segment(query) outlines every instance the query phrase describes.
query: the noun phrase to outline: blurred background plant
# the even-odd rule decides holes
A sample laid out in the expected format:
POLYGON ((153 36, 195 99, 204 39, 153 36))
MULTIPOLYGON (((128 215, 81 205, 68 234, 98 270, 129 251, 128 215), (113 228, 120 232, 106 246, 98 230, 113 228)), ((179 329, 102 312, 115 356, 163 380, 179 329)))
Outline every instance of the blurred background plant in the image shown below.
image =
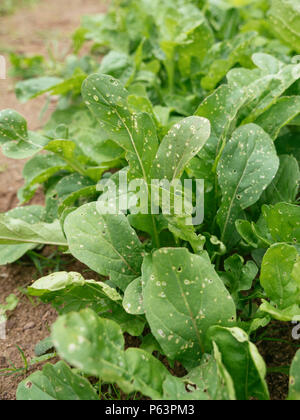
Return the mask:
POLYGON ((27 6, 35 4, 38 0, 1 0, 0 5, 0 16, 11 14, 15 11, 16 7, 20 7, 27 6))

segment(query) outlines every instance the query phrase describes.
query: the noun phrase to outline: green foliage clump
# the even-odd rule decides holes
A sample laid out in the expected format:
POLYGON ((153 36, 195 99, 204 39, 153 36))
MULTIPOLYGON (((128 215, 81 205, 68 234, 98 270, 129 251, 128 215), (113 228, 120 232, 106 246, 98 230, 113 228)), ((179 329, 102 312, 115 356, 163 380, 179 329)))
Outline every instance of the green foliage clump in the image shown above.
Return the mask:
MULTIPOLYGON (((19 99, 25 101, 44 93, 58 98, 57 108, 43 130, 31 133, 23 116, 11 110, 0 112, 0 143, 4 154, 11 158, 31 158, 24 166, 25 185, 18 193, 22 205, 32 198, 40 184, 45 188, 46 207, 24 206, 0 216, 0 260, 2 264, 13 262, 32 249, 46 244, 57 245, 94 271, 94 279, 85 279, 78 273, 58 272, 42 278, 29 287, 28 294, 54 306, 60 315, 52 329, 51 342, 60 356, 75 369, 71 369, 63 362, 34 374, 19 385, 17 399, 93 400, 101 397, 84 377, 95 377, 102 383, 115 384, 128 395, 138 392, 153 399, 176 400, 223 400, 270 399, 266 378, 267 367, 255 344, 256 332, 274 320, 290 322, 300 320, 300 212, 299 204, 300 158, 300 66, 297 57, 299 42, 299 2, 253 1, 130 0, 114 2, 107 14, 84 17, 81 28, 73 35, 74 52, 59 75, 48 74, 18 82, 16 92, 19 99), (134 211, 133 199, 127 213, 102 214, 97 206, 105 201, 105 186, 110 181, 117 181, 120 175, 132 180, 142 179, 149 193, 154 179, 171 181, 204 179, 205 218, 202 224, 190 224, 195 193, 184 216, 174 212, 174 194, 169 214, 141 214, 134 211), (125 349, 124 332, 138 338, 141 347, 125 349), (170 373, 166 365, 173 366, 177 360, 187 372, 180 378, 170 373), (91 57, 76 57, 86 41, 92 41, 91 57), (98 54, 105 54, 101 63, 98 54)), ((299 399, 299 364, 297 355, 291 368, 289 399, 299 399)), ((151 197, 148 193, 147 208, 151 208, 151 197)))

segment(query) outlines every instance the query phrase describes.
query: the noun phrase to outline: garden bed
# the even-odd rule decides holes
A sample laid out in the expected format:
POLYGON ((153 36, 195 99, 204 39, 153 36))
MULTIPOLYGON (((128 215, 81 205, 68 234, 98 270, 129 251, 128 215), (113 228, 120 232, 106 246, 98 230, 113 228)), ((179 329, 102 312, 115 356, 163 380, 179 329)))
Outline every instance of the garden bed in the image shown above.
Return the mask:
MULTIPOLYGON (((72 0, 72 7, 67 7, 63 2, 56 0, 42 1, 25 9, 16 9, 13 15, 1 16, 0 41, 0 53, 5 55, 8 61, 8 53, 12 51, 19 54, 47 55, 47 46, 50 40, 57 42, 58 47, 63 50, 70 47, 70 34, 80 25, 80 19, 83 14, 98 13, 104 8, 98 0, 72 0)), ((24 289, 40 276, 33 265, 32 260, 26 258, 18 263, 0 267, 0 304, 4 303, 7 296, 14 293, 20 300, 18 306, 10 315, 7 325, 7 340, 0 340, 0 369, 8 368, 12 363, 18 368, 25 367, 16 346, 20 346, 29 361, 35 356, 34 351, 36 344, 41 340, 49 336, 50 327, 57 317, 56 311, 52 308, 38 303, 33 304, 19 289, 24 289)), ((23 183, 22 171, 25 161, 18 161, 7 158, 0 152, 0 213, 6 212, 18 206, 17 192, 23 183)), ((44 98, 38 98, 24 105, 20 104, 16 98, 14 90, 15 80, 9 77, 6 81, 0 79, 0 109, 9 108, 19 110, 27 119, 29 125, 32 130, 40 128, 51 112, 51 108, 41 121, 40 114, 44 104, 44 98)), ((43 363, 30 369, 26 375, 18 374, 0 376, 0 400, 15 400, 17 387, 21 380, 38 368, 42 368, 43 363)), ((85 270, 79 266, 70 259, 63 265, 71 270, 85 270)), ((31 203, 44 205, 44 197, 42 192, 31 203)))
POLYGON ((228 0, 219 3, 188 0, 152 4, 157 13, 147 10, 147 0, 99 4, 99 0, 72 0, 72 8, 55 0, 39 2, 1 18, 0 51, 14 62, 15 76, 0 81, 0 112, 0 134, 0 218, 0 259, 8 259, 3 244, 16 255, 14 264, 0 266, 0 306, 10 294, 19 300, 16 308, 8 313, 6 340, 0 340, 0 377, 0 400, 25 399, 177 399, 274 400, 299 399, 299 341, 295 339, 295 322, 300 320, 299 152, 300 76, 299 51, 296 6, 288 0, 282 12, 279 0, 238 3, 228 0), (108 214, 102 209, 109 204, 122 205, 124 192, 108 189, 121 184, 124 179, 143 183, 148 214, 138 214, 131 189, 129 205, 108 214), (187 213, 175 213, 175 194, 154 180, 190 183, 184 197, 187 213), (191 224, 191 207, 199 203, 194 184, 203 179, 204 219, 191 224), (157 214, 152 212, 153 198, 167 193, 169 211, 164 212, 164 202, 159 201, 157 214), (37 353, 36 344, 50 335, 47 350, 37 353), (54 386, 65 375, 66 388, 54 386), (10 212, 21 200, 26 206, 10 212), (80 17, 90 13, 79 29, 80 17), (30 363, 37 354, 43 358, 30 363), (110 9, 106 16, 96 14, 110 9))

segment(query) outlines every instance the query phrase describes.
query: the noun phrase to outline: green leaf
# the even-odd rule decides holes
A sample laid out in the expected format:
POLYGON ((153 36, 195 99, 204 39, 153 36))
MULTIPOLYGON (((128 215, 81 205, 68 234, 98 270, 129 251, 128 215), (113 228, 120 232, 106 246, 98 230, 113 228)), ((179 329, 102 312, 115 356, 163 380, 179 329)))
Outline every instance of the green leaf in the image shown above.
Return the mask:
POLYGON ((4 265, 11 264, 17 261, 23 257, 27 252, 35 248, 36 246, 37 245, 29 244, 26 244, 22 245, 0 245, 0 265, 4 265))
POLYGON ((38 357, 40 357, 46 354, 51 350, 52 350, 54 346, 52 341, 51 337, 46 337, 46 338, 38 342, 36 346, 35 347, 35 355, 38 357))
POLYGON ((71 272, 69 273, 63 272, 59 272, 40 279, 28 288, 28 294, 31 296, 37 296, 45 303, 51 303, 59 314, 66 314, 75 311, 79 311, 88 307, 98 313, 104 318, 113 320, 119 324, 123 332, 127 332, 133 336, 138 336, 142 334, 145 324, 144 318, 140 317, 134 317, 126 313, 122 305, 122 297, 117 291, 105 283, 92 280, 85 280, 80 274, 71 272))
POLYGON ((52 335, 59 354, 74 366, 89 375, 100 377, 102 381, 110 383, 117 383, 125 393, 130 393, 136 390, 153 399, 197 399, 201 400, 226 398, 228 386, 212 357, 206 356, 202 359, 200 366, 195 369, 182 379, 171 376, 163 364, 147 352, 140 349, 130 348, 124 352, 124 338, 118 325, 113 322, 99 318, 90 310, 86 310, 79 313, 74 313, 59 318, 53 327, 52 335), (215 375, 209 375, 213 371, 215 375))
POLYGON ((89 76, 83 85, 82 92, 85 103, 99 122, 101 128, 108 133, 108 138, 114 141, 127 152, 127 159, 130 164, 132 175, 136 178, 140 177, 147 182, 151 166, 156 154, 158 146, 158 142, 155 125, 148 114, 132 114, 128 109, 128 103, 127 101, 128 93, 120 83, 119 81, 110 76, 97 74, 89 76))
POLYGON ((84 286, 85 282, 84 278, 78 273, 72 272, 68 273, 66 272, 58 272, 49 275, 38 280, 28 289, 30 294, 41 297, 46 294, 53 292, 57 292, 62 290, 70 286, 84 286))
POLYGON ((243 291, 247 291, 252 288, 253 282, 256 277, 258 273, 258 268, 253 261, 248 261, 245 265, 245 262, 243 258, 237 254, 234 255, 226 259, 224 265, 226 273, 224 276, 224 280, 226 280, 226 284, 229 288, 231 293, 237 303, 239 299, 239 292, 243 291))
POLYGON ((300 54, 300 33, 299 29, 300 25, 300 17, 299 2, 291 0, 287 0, 283 2, 279 0, 271 0, 271 8, 269 12, 270 28, 277 36, 294 50, 300 54))
POLYGON ((211 400, 227 400, 236 399, 230 395, 230 392, 228 384, 224 379, 220 370, 219 362, 215 360, 212 356, 206 354, 203 357, 200 365, 189 372, 185 377, 181 378, 168 377, 164 383, 164 400, 202 400, 206 401, 211 400))
POLYGON ((274 141, 277 138, 282 128, 291 123, 294 118, 300 113, 300 96, 296 96, 292 97, 283 97, 278 100, 274 105, 261 115, 257 119, 255 122, 263 128, 270 136, 274 141))
POLYGON ((279 203, 274 206, 263 206, 263 214, 265 219, 267 223, 268 228, 275 242, 286 242, 292 244, 300 244, 300 207, 298 206, 286 203, 279 203))
POLYGON ((48 143, 48 139, 36 133, 27 130, 27 122, 21 115, 14 111, 8 109, 0 112, 0 143, 3 152, 7 157, 15 159, 22 159, 30 157, 43 149, 44 146, 48 143))
POLYGON ((135 72, 135 68, 134 61, 128 54, 116 51, 111 51, 105 56, 102 61, 99 69, 99 73, 109 75, 121 81, 125 86, 129 80, 133 77, 135 72))
MULTIPOLYGON (((25 222, 31 224, 35 224, 43 220, 44 216, 44 208, 41 206, 29 206, 25 207, 20 207, 10 211, 5 214, 8 217, 12 219, 17 219, 25 222)), ((30 250, 34 249, 37 246, 34 244, 29 244, 25 244, 15 245, 0 245, 0 265, 4 265, 12 263, 18 260, 23 256, 30 250)))
POLYGON ((44 366, 43 371, 37 371, 19 384, 17 392, 17 400, 22 401, 49 401, 53 400, 64 401, 68 400, 73 401, 83 400, 84 401, 99 400, 99 397, 88 380, 76 374, 63 362, 59 362, 55 365, 48 364, 44 366))
POLYGON ((279 162, 274 145, 270 137, 258 126, 251 124, 240 127, 235 131, 231 139, 226 146, 218 166, 218 178, 222 193, 222 203, 218 215, 218 223, 221 229, 221 241, 233 245, 238 241, 235 225, 236 220, 243 218, 244 210, 256 203, 262 194, 267 188, 276 175, 279 167, 279 162))
POLYGON ((157 120, 156 114, 155 114, 153 106, 151 102, 147 97, 135 95, 132 94, 128 96, 128 101, 129 107, 131 112, 136 113, 144 112, 150 114, 153 120, 156 122, 157 120))
POLYGON ((148 353, 139 349, 131 348, 124 352, 124 338, 120 327, 114 322, 100 318, 92 311, 88 309, 77 313, 73 313, 59 318, 53 326, 52 338, 60 356, 68 360, 69 363, 90 375, 101 378, 105 382, 112 383, 116 383, 122 388, 124 392, 130 393, 136 390, 153 399, 161 399, 163 391, 163 383, 165 379, 169 374, 165 367, 156 359, 148 353))
POLYGON ((209 91, 215 88, 220 81, 224 78, 229 70, 242 59, 247 49, 251 44, 256 36, 256 34, 252 32, 248 32, 237 35, 234 39, 224 41, 213 45, 211 49, 206 56, 206 60, 204 62, 203 67, 206 72, 205 76, 202 79, 201 84, 203 88, 209 91))
POLYGON ((30 79, 23 81, 17 83, 15 89, 18 100, 22 103, 24 103, 31 99, 32 99, 44 93, 45 93, 53 87, 62 82, 62 79, 55 77, 42 77, 30 79))
POLYGON ((243 120, 243 124, 254 122, 273 105, 278 101, 282 94, 300 78, 300 64, 285 64, 268 54, 262 53, 257 53, 252 56, 253 63, 259 68, 253 70, 238 68, 232 70, 228 73, 227 77, 229 85, 245 89, 245 94, 246 104, 240 114, 240 119, 243 120))
POLYGON ((227 400, 236 400, 236 394, 233 381, 224 364, 223 365, 222 355, 219 350, 218 347, 215 342, 213 344, 214 356, 217 363, 219 375, 221 378, 223 383, 226 387, 226 390, 228 394, 228 396, 227 400))
POLYGON ((245 242, 255 249, 259 248, 263 249, 267 248, 273 244, 274 242, 269 232, 268 227, 265 220, 263 216, 261 216, 257 223, 246 221, 248 220, 236 220, 236 228, 238 232, 245 242))
POLYGON ((160 234, 163 230, 168 228, 168 224, 166 220, 162 217, 158 216, 155 218, 156 226, 156 231, 154 230, 153 221, 152 215, 148 214, 130 214, 129 216, 128 214, 128 219, 132 227, 133 227, 137 230, 148 233, 154 240, 155 238, 156 233, 160 234))
POLYGON ((188 217, 170 216, 164 216, 168 222, 168 228, 171 233, 177 238, 185 241, 189 243, 193 249, 194 253, 201 255, 206 241, 206 238, 200 234, 196 234, 195 225, 194 227, 188 217), (189 222, 189 224, 186 223, 189 222))
POLYGON ((280 310, 286 309, 294 305, 300 305, 300 259, 297 250, 292 246, 285 244, 275 244, 267 252, 264 257, 261 270, 260 282, 271 302, 280 310))
POLYGON ((159 344, 152 334, 150 333, 143 337, 142 342, 140 347, 141 349, 146 351, 151 354, 156 351, 157 352, 161 354, 163 353, 163 352, 159 344))
POLYGON ((66 219, 64 227, 71 253, 79 260, 98 273, 104 276, 110 276, 111 281, 123 290, 127 287, 130 282, 140 276, 141 267, 144 249, 135 232, 131 227, 127 219, 124 215, 101 215, 97 210, 97 203, 91 203, 81 207, 69 215, 66 219))
POLYGON ((172 181, 178 179, 180 179, 186 166, 190 161, 202 148, 210 136, 210 123, 206 118, 198 117, 189 117, 176 124, 163 140, 160 146, 155 159, 153 163, 153 167, 151 173, 151 178, 160 180, 165 179, 172 181))
POLYGON ((168 357, 173 360, 179 360, 189 367, 196 367, 200 362, 201 358, 205 351, 204 338, 209 327, 217 323, 228 325, 235 323, 235 305, 206 255, 199 256, 193 255, 185 249, 167 248, 156 251, 153 255, 151 263, 147 259, 147 264, 144 268, 143 279, 145 283, 143 290, 144 304, 147 320, 155 337, 168 357))
MULTIPOLYGON (((72 95, 76 96, 80 94, 83 81, 86 79, 87 75, 82 69, 78 68, 76 68, 74 72, 71 76, 72 77, 67 78, 60 83, 57 84, 49 88, 46 92, 48 92, 53 96, 58 95, 66 95, 70 93, 72 93, 72 95)), ((45 91, 41 92, 40 92, 35 96, 38 96, 44 93, 45 93, 45 91)))
POLYGON ((33 158, 26 163, 23 170, 23 175, 25 182, 24 187, 19 191, 18 196, 23 203, 29 201, 33 196, 39 185, 44 183, 50 178, 58 172, 64 170, 72 171, 72 169, 67 165, 65 161, 58 157, 54 155, 48 154, 47 155, 43 154, 44 155, 38 155, 33 158))
POLYGON ((143 301, 142 278, 138 278, 129 284, 125 291, 123 302, 123 306, 125 309, 127 313, 135 315, 141 315, 145 313, 145 311, 143 301))
POLYGON ((81 107, 72 106, 64 110, 56 110, 52 115, 50 120, 45 127, 50 132, 47 134, 54 138, 62 138, 56 134, 56 128, 61 124, 66 125, 68 132, 68 138, 72 139, 88 158, 100 165, 106 162, 117 160, 124 154, 124 150, 120 148, 117 144, 109 140, 109 136, 100 128, 98 123, 89 110, 81 107))
POLYGON ((73 141, 69 140, 54 140, 50 142, 49 142, 45 149, 46 150, 58 155, 59 156, 63 159, 67 161, 72 161, 76 147, 76 145, 73 141))
POLYGON ((259 202, 260 207, 264 204, 275 204, 283 202, 288 203, 295 203, 298 194, 300 179, 300 174, 299 165, 297 161, 293 156, 285 155, 279 156, 280 162, 280 166, 276 176, 267 189, 263 194, 259 202))
POLYGON ((2 304, 0 304, 0 321, 1 323, 5 320, 7 319, 6 312, 10 311, 14 311, 17 307, 19 302, 19 298, 14 294, 10 294, 5 300, 6 303, 2 304))
POLYGON ((288 400, 295 401, 299 401, 300 399, 300 351, 299 349, 295 357, 291 366, 290 373, 290 379, 289 383, 290 383, 288 400))
POLYGON ((22 244, 26 244, 45 245, 45 244, 57 246, 66 246, 67 243, 62 231, 59 221, 56 221, 50 224, 42 222, 36 223, 29 223, 21 219, 17 219, 9 216, 9 214, 0 214, 0 243, 9 245, 22 244))
POLYGON ((290 322, 295 320, 300 319, 300 308, 298 304, 295 304, 288 307, 284 309, 277 308, 272 304, 271 304, 263 299, 262 298, 262 303, 260 307, 259 306, 259 311, 265 315, 267 315, 272 319, 274 319, 278 321, 286 322, 290 322))
POLYGON ((218 155, 224 147, 228 134, 231 134, 238 112, 245 101, 244 93, 242 89, 233 87, 226 85, 222 85, 213 93, 205 99, 196 111, 196 115, 206 118, 211 122, 211 136, 198 155, 203 162, 209 161, 212 168, 218 155))
POLYGON ((76 204, 84 204, 84 200, 88 200, 93 201, 98 198, 99 193, 95 190, 97 189, 94 181, 75 172, 73 174, 64 176, 57 184, 47 190, 46 199, 46 206, 47 216, 52 220, 62 215, 64 211, 76 204))
POLYGON ((181 38, 183 38, 183 42, 179 45, 178 50, 179 57, 178 59, 179 63, 179 67, 183 77, 190 77, 192 65, 193 60, 196 58, 202 61, 208 53, 214 42, 214 37, 213 32, 210 26, 204 17, 199 16, 196 21, 194 25, 185 35, 181 34, 181 38))
POLYGON ((298 133, 294 132, 295 133, 291 133, 280 136, 277 140, 275 145, 276 145, 277 150, 280 155, 288 154, 291 155, 297 159, 298 164, 300 164, 300 148, 299 146, 300 136, 298 133))
POLYGON ((85 187, 78 190, 74 192, 62 200, 62 201, 58 209, 58 216, 60 217, 64 212, 70 208, 71 208, 77 204, 77 202, 81 203, 87 201, 93 201, 97 198, 99 194, 97 191, 97 187, 94 185, 86 187, 85 187))
POLYGON ((265 381, 266 371, 266 366, 255 345, 251 343, 247 334, 242 330, 238 328, 226 328, 219 326, 213 326, 208 333, 208 338, 211 342, 216 344, 222 356, 223 363, 234 383, 236 395, 238 400, 248 400, 253 397, 262 400, 269 400, 269 395, 267 385, 265 381))

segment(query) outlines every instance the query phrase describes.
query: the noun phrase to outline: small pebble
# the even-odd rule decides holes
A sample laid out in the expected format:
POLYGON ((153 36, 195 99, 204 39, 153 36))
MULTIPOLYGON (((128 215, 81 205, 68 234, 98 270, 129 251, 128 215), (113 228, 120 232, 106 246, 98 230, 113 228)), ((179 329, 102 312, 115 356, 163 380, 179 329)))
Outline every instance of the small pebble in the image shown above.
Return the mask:
POLYGON ((30 322, 26 324, 23 328, 24 332, 26 330, 29 330, 35 328, 36 324, 34 322, 30 322))
POLYGON ((48 311, 43 315, 42 320, 45 321, 46 321, 51 314, 51 313, 52 312, 48 311))

